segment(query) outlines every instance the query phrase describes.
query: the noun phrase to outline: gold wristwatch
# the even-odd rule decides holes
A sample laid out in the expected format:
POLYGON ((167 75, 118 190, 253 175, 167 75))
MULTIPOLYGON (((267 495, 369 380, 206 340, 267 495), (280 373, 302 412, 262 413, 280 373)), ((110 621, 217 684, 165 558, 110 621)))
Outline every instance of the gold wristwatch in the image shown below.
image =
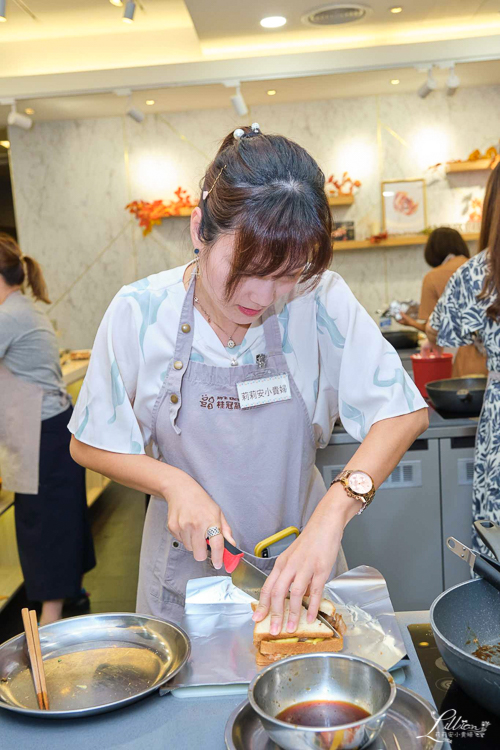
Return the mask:
POLYGON ((370 475, 363 471, 359 470, 344 470, 335 477, 330 486, 337 482, 342 484, 348 496, 355 499, 359 499, 363 504, 361 508, 357 513, 359 516, 368 506, 372 501, 375 494, 375 488, 373 480, 370 475))

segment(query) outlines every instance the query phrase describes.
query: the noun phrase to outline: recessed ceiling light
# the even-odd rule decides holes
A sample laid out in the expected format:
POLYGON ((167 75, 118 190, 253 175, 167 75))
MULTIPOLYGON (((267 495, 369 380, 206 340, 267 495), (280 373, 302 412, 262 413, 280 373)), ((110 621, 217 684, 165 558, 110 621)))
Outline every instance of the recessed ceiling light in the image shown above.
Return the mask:
POLYGON ((34 109, 28 107, 28 108, 25 109, 25 113, 28 115, 34 115, 35 113, 34 109))
POLYGON ((272 89, 271 89, 267 91, 267 94, 270 96, 274 96, 276 94, 276 90, 272 89))
POLYGON ((110 3, 113 5, 117 7, 122 7, 123 5, 123 0, 110 0, 110 3))
POLYGON ((279 16, 273 16, 271 17, 266 17, 261 20, 260 25, 265 28, 277 28, 282 26, 286 24, 287 20, 285 17, 279 16))
POLYGON ((390 8, 390 12, 394 14, 398 14, 402 12, 403 10, 404 9, 400 6, 395 6, 390 8))
POLYGON ((10 142, 7 140, 1 140, 0 142, 0 146, 1 146, 7 149, 10 148, 10 142))
POLYGON ((146 101, 146 105, 151 106, 155 104, 155 100, 153 99, 149 99, 147 100, 146 101))
POLYGON ((400 82, 400 80, 398 79, 391 79, 390 83, 393 85, 398 85, 400 82))

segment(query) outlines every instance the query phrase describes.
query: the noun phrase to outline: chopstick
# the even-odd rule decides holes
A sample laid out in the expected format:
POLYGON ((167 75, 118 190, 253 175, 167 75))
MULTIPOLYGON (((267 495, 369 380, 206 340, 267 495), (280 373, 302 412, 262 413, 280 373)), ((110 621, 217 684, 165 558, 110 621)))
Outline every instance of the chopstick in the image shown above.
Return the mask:
POLYGON ((22 608, 22 618, 25 631, 32 674, 35 690, 37 696, 38 704, 40 710, 49 710, 49 704, 46 685, 44 666, 42 658, 36 613, 34 610, 29 611, 27 608, 22 608))

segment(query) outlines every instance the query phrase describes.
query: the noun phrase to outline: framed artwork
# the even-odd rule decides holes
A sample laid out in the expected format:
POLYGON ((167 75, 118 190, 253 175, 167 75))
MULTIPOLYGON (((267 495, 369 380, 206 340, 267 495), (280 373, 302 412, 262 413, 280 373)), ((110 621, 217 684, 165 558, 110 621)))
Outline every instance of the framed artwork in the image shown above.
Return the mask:
POLYGON ((383 223, 383 229, 390 234, 415 234, 423 232, 427 226, 425 181, 421 178, 411 180, 386 180, 381 183, 382 193, 383 223))

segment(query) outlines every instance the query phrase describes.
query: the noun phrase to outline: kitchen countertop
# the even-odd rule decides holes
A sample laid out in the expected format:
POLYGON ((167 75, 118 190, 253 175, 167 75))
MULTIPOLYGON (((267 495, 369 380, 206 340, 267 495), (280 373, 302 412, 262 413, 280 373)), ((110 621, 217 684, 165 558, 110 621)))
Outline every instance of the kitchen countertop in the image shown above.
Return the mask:
MULTIPOLYGON (((164 750, 169 747, 178 750, 192 750, 197 747, 206 750, 224 750, 224 731, 227 720, 234 708, 242 702, 243 696, 178 699, 169 694, 161 698, 157 693, 137 703, 117 711, 77 720, 43 720, 22 717, 0 708, 0 745, 3 750, 16 750, 20 748, 31 747, 41 750, 88 750, 93 747, 112 748, 122 748, 126 750, 164 750)), ((408 624, 429 622, 429 613, 425 611, 397 613, 397 617, 411 662, 405 669, 406 675, 405 686, 415 691, 433 703, 431 695, 419 663, 407 628, 408 624)))
MULTIPOLYGON (((478 418, 460 417, 442 417, 429 403, 429 427, 423 434, 419 436, 418 440, 427 439, 451 438, 462 437, 474 437, 477 429, 478 418)), ((341 444, 352 444, 359 442, 347 433, 342 425, 336 425, 329 442, 330 445, 341 444)))

